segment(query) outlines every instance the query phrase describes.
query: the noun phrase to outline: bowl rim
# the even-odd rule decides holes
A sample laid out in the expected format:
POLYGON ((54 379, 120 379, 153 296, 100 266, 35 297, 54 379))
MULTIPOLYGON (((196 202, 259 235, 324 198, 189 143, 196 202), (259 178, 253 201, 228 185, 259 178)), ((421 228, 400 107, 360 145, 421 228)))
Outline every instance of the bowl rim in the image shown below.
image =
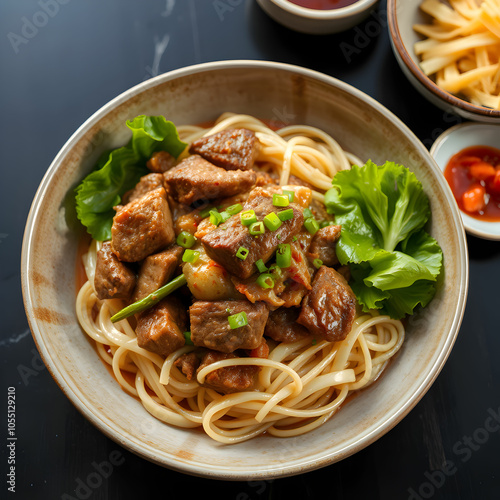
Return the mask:
MULTIPOLYGON (((371 432, 346 444, 334 453, 321 452, 298 461, 242 471, 214 465, 207 471, 207 463, 202 466, 163 455, 159 458, 158 451, 145 443, 137 444, 132 440, 120 435, 114 423, 95 412, 81 398, 79 389, 67 382, 59 367, 53 361, 46 347, 38 324, 33 315, 33 285, 30 275, 33 246, 33 234, 39 205, 43 200, 47 187, 55 176, 62 161, 82 135, 120 104, 150 88, 177 78, 208 71, 220 71, 230 69, 264 69, 284 71, 304 76, 347 92, 373 107, 378 112, 391 119, 412 142, 420 153, 428 158, 428 163, 440 183, 440 169, 428 151, 411 130, 394 114, 370 96, 343 81, 317 71, 285 63, 257 60, 225 60, 198 64, 173 70, 131 87, 104 105, 87 119, 72 135, 63 146, 47 170, 34 197, 27 219, 21 254, 21 280, 23 299, 27 317, 34 340, 43 360, 57 384, 80 413, 104 434, 117 443, 139 456, 159 465, 187 474, 214 479, 241 480, 286 477, 311 471, 342 460, 369 446, 393 428, 416 406, 438 376, 450 354, 458 334, 465 310, 469 279, 469 271, 466 240, 463 224, 457 207, 451 206, 453 222, 459 233, 460 270, 461 274, 459 303, 454 312, 442 350, 428 369, 412 395, 397 404, 380 423, 375 424, 371 432)), ((443 177, 444 197, 449 198, 452 194, 443 177)))
POLYGON ((442 89, 430 78, 426 75, 410 55, 403 41, 399 27, 397 12, 397 4, 399 0, 387 0, 387 17, 389 32, 393 46, 410 72, 426 89, 449 105, 460 109, 466 112, 490 118, 500 118, 500 110, 496 110, 482 106, 473 104, 457 97, 450 93, 442 89))
MULTIPOLYGON (((453 126, 441 133, 435 140, 430 149, 430 153, 434 159, 436 153, 447 139, 454 135, 457 132, 466 129, 482 129, 486 128, 491 129, 496 129, 500 139, 500 124, 487 123, 481 122, 465 122, 453 126)), ((495 241, 500 241, 500 233, 492 233, 486 230, 482 230, 478 225, 479 220, 469 216, 459 209, 466 232, 480 238, 495 241)), ((443 172, 446 167, 446 164, 441 164, 437 163, 443 172)), ((491 222, 491 224, 495 224, 497 227, 500 226, 500 222, 491 222)), ((457 153, 464 147, 459 147, 453 154, 457 153)))
POLYGON ((353 4, 335 9, 324 10, 307 8, 295 4, 288 0, 267 0, 283 10, 300 17, 318 20, 332 20, 346 18, 356 15, 365 11, 380 0, 358 0, 353 4))

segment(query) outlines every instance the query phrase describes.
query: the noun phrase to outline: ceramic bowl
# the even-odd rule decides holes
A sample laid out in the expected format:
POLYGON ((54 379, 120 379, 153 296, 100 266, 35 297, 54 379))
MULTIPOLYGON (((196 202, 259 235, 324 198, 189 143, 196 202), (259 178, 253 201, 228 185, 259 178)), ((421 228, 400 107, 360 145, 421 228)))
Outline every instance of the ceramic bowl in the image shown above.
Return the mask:
POLYGON ((341 32, 349 29, 363 21, 370 13, 379 0, 359 0, 352 5, 336 9, 326 10, 319 10, 301 7, 287 0, 257 0, 257 2, 269 16, 281 24, 296 31, 308 34, 329 34, 341 32))
POLYGON ((463 316, 468 286, 468 262, 465 236, 459 212, 445 180, 429 153, 416 137, 397 117, 371 98, 352 87, 331 77, 299 67, 265 61, 225 61, 204 64, 172 71, 142 83, 115 98, 92 116, 74 133, 55 158, 43 179, 34 199, 27 221, 22 252, 22 286, 27 316, 39 351, 51 374, 77 409, 106 435, 131 451, 153 462, 189 474, 229 480, 247 480, 288 476, 313 470, 343 459, 372 443, 396 425, 417 403, 435 380, 451 351, 463 316), (163 424, 147 413, 139 401, 124 392, 100 360, 75 318, 75 301, 78 284, 75 274, 78 246, 84 232, 75 219, 72 201, 74 188, 92 169, 102 152, 125 144, 130 139, 124 122, 140 114, 163 115, 178 125, 206 123, 225 111, 251 114, 263 119, 316 126, 333 135, 341 145, 362 159, 382 163, 389 160, 404 164, 416 173, 430 199, 433 215, 429 229, 444 251, 444 274, 435 297, 427 308, 409 319, 405 344, 384 375, 377 383, 349 402, 321 428, 302 436, 287 439, 264 436, 236 445, 219 445, 200 431, 179 429, 163 424))
MULTIPOLYGON (((454 126, 442 133, 433 144, 430 151, 440 168, 444 171, 451 157, 463 149, 469 147, 483 145, 493 147, 498 149, 500 144, 500 125, 468 122, 454 126)), ((494 240, 500 240, 500 222, 493 222, 483 221, 472 217, 461 211, 461 215, 466 231, 471 234, 485 239, 494 240)))
POLYGON ((392 48, 396 58, 403 72, 416 89, 427 99, 442 110, 453 113, 469 120, 496 123, 500 123, 500 111, 473 104, 441 89, 436 83, 421 70, 418 57, 415 53, 413 48, 415 43, 423 38, 413 30, 413 25, 429 22, 428 16, 420 10, 421 1, 395 0, 387 0, 387 12, 388 24, 392 48))

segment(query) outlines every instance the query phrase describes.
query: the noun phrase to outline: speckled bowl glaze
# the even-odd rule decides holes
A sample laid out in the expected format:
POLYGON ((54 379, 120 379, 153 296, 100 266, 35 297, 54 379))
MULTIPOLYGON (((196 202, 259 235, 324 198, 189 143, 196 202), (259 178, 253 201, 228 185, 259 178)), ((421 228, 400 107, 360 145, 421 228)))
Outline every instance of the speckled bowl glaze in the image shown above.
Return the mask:
POLYGON ((251 61, 223 61, 183 68, 157 77, 130 89, 107 104, 84 123, 61 149, 41 182, 28 217, 22 251, 22 286, 27 316, 40 354, 55 380, 77 409, 106 435, 131 451, 155 463, 189 474, 229 480, 253 480, 288 476, 313 470, 343 459, 372 443, 391 429, 412 409, 430 387, 445 363, 457 336, 465 307, 468 283, 468 265, 466 243, 461 218, 451 193, 441 173, 426 149, 401 121, 377 102, 351 86, 325 75, 298 67, 273 62, 251 61), (430 232, 439 241, 444 253, 445 272, 434 299, 429 306, 408 321, 406 342, 382 378, 374 385, 350 401, 324 426, 306 435, 286 439, 263 436, 238 445, 220 445, 199 431, 177 429, 163 424, 147 413, 140 402, 124 393, 103 364, 77 322, 74 303, 78 287, 75 270, 78 244, 84 232, 74 218, 73 189, 92 168, 103 151, 126 144, 129 136, 125 122, 139 114, 164 115, 178 125, 200 123, 215 119, 224 111, 247 113, 262 118, 317 126, 333 135, 342 146, 362 158, 381 163, 390 160, 404 164, 416 173, 430 199, 433 211, 430 232))
POLYGON ((336 9, 326 10, 322 10, 306 8, 295 4, 287 0, 257 0, 257 2, 269 16, 279 23, 286 27, 296 31, 308 34, 331 34, 345 31, 360 23, 367 17, 377 4, 379 0, 359 0, 351 5, 336 9))
POLYGON ((451 112, 464 118, 470 120, 493 123, 500 123, 500 111, 473 104, 441 89, 438 85, 421 70, 418 57, 415 53, 413 48, 415 43, 423 38, 413 30, 413 25, 426 23, 430 19, 420 9, 421 1, 395 0, 387 0, 387 15, 390 38, 394 54, 403 72, 416 89, 429 101, 446 112, 451 112))

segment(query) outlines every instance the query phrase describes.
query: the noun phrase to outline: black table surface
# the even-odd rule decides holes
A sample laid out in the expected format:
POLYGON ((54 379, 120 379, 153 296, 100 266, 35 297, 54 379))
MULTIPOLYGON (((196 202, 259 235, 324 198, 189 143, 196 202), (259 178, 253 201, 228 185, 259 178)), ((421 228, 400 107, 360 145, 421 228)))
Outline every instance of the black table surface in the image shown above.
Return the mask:
POLYGON ((500 499, 500 340, 499 315, 500 243, 467 236, 470 262, 470 285, 467 307, 456 344, 442 372, 425 396, 401 423, 369 447, 340 462, 303 475, 267 481, 225 482, 192 477, 154 465, 122 448, 102 434, 76 410, 51 377, 38 356, 25 316, 20 283, 20 253, 25 222, 35 191, 55 155, 75 129, 106 102, 128 88, 155 75, 192 64, 216 60, 239 59, 273 60, 304 66, 341 79, 375 98, 405 122, 428 148, 442 131, 462 120, 435 107, 416 92, 398 67, 390 46, 384 0, 366 22, 340 35, 314 36, 295 33, 270 20, 254 0, 3 0, 0 5, 0 222, 1 400, 1 474, 0 498, 39 499, 132 499, 180 494, 190 499, 206 493, 225 499, 313 499, 320 498, 421 499, 500 499), (14 457, 7 446, 9 388, 16 389, 15 427, 17 438, 14 457), (15 458, 15 492, 9 490, 9 458, 15 458), (109 465, 96 472, 105 461, 109 465))

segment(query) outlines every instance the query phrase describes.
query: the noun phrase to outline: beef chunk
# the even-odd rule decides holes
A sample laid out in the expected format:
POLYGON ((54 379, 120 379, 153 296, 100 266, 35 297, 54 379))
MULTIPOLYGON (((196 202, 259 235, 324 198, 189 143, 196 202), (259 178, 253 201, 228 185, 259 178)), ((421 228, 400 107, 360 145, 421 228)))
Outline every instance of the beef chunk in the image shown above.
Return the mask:
POLYGON ((166 356, 185 345, 185 338, 183 333, 186 329, 187 323, 187 314, 181 302, 174 297, 170 296, 161 301, 153 307, 139 314, 137 320, 136 332, 138 346, 162 356, 166 356))
POLYGON ((147 165, 148 169, 153 172, 161 174, 165 172, 171 168, 176 164, 176 159, 166 151, 159 151, 154 153, 153 154, 149 161, 148 159, 147 165))
POLYGON ((165 195, 164 188, 159 188, 122 207, 114 216, 112 228, 112 247, 113 251, 121 261, 132 262, 139 261, 172 243, 175 237, 170 210, 165 195))
POLYGON ((297 322, 305 327, 314 335, 331 342, 344 339, 350 331, 356 314, 356 297, 342 275, 333 269, 322 265, 313 279, 312 289, 304 299, 297 322))
POLYGON ((218 133, 205 137, 200 138, 192 143, 189 150, 193 154, 199 154, 207 160, 214 164, 227 170, 249 170, 253 165, 259 149, 259 143, 254 133, 247 129, 233 129, 231 130, 224 130, 218 133))
POLYGON ((185 375, 188 380, 192 380, 195 373, 200 364, 200 360, 195 352, 191 352, 189 353, 185 353, 175 360, 174 365, 185 375))
POLYGON ((269 312, 266 306, 260 302, 253 304, 245 300, 238 300, 232 301, 226 300, 224 301, 196 301, 189 309, 191 324, 191 338, 195 346, 202 346, 222 352, 230 353, 238 349, 254 349, 260 345, 269 312), (228 320, 228 316, 245 311, 249 325, 231 330, 228 320))
MULTIPOLYGON (((241 224, 240 215, 236 214, 218 227, 201 238, 202 243, 208 255, 234 275, 242 279, 248 278, 256 271, 255 262, 261 258, 265 263, 273 256, 280 243, 288 243, 300 230, 304 221, 302 210, 298 205, 291 203, 287 208, 292 208, 294 212, 294 217, 286 221, 275 231, 266 230, 264 234, 257 237, 250 235, 248 227, 241 224), (244 261, 235 255, 240 247, 248 249, 248 254, 244 261)), ((245 204, 243 210, 254 209, 258 221, 262 221, 267 214, 283 210, 274 206, 272 202, 272 194, 260 187, 253 190, 249 199, 245 204)))
POLYGON ((337 265, 339 262, 336 253, 336 243, 340 237, 341 229, 341 225, 330 225, 319 229, 314 236, 309 249, 308 256, 311 261, 318 258, 322 261, 324 265, 331 267, 337 265))
MULTIPOLYGON (((217 369, 209 373, 206 377, 203 385, 212 388, 217 391, 227 394, 241 391, 250 390, 254 387, 256 376, 259 371, 259 366, 242 365, 238 366, 236 365, 217 369)), ((206 352, 198 369, 198 372, 207 366, 215 362, 227 359, 233 359, 239 357, 230 353, 223 353, 209 350, 211 351, 206 352)))
POLYGON ((300 313, 300 309, 292 307, 288 308, 283 308, 283 307, 271 312, 270 313, 265 330, 265 335, 278 342, 291 343, 306 337, 311 336, 310 332, 303 326, 296 322, 300 313))
POLYGON ((181 260, 183 252, 183 248, 177 245, 174 245, 163 251, 149 256, 142 262, 138 275, 137 284, 133 294, 133 302, 140 300, 164 285, 171 279, 181 260))
POLYGON ((176 166, 165 173, 164 178, 169 194, 178 202, 189 205, 201 199, 212 199, 232 196, 241 192, 247 191, 255 184, 256 176, 255 171, 244 171, 240 170, 230 171, 220 168, 205 160, 200 155, 192 155, 182 161, 176 166))
POLYGON ((150 191, 163 187, 163 176, 157 173, 154 173, 143 176, 133 189, 125 193, 122 198, 122 206, 130 202, 140 198, 150 191))
POLYGON ((104 242, 101 248, 97 253, 94 287, 98 298, 102 300, 111 298, 128 299, 131 294, 136 282, 136 278, 135 273, 119 260, 112 251, 110 242, 104 242))

